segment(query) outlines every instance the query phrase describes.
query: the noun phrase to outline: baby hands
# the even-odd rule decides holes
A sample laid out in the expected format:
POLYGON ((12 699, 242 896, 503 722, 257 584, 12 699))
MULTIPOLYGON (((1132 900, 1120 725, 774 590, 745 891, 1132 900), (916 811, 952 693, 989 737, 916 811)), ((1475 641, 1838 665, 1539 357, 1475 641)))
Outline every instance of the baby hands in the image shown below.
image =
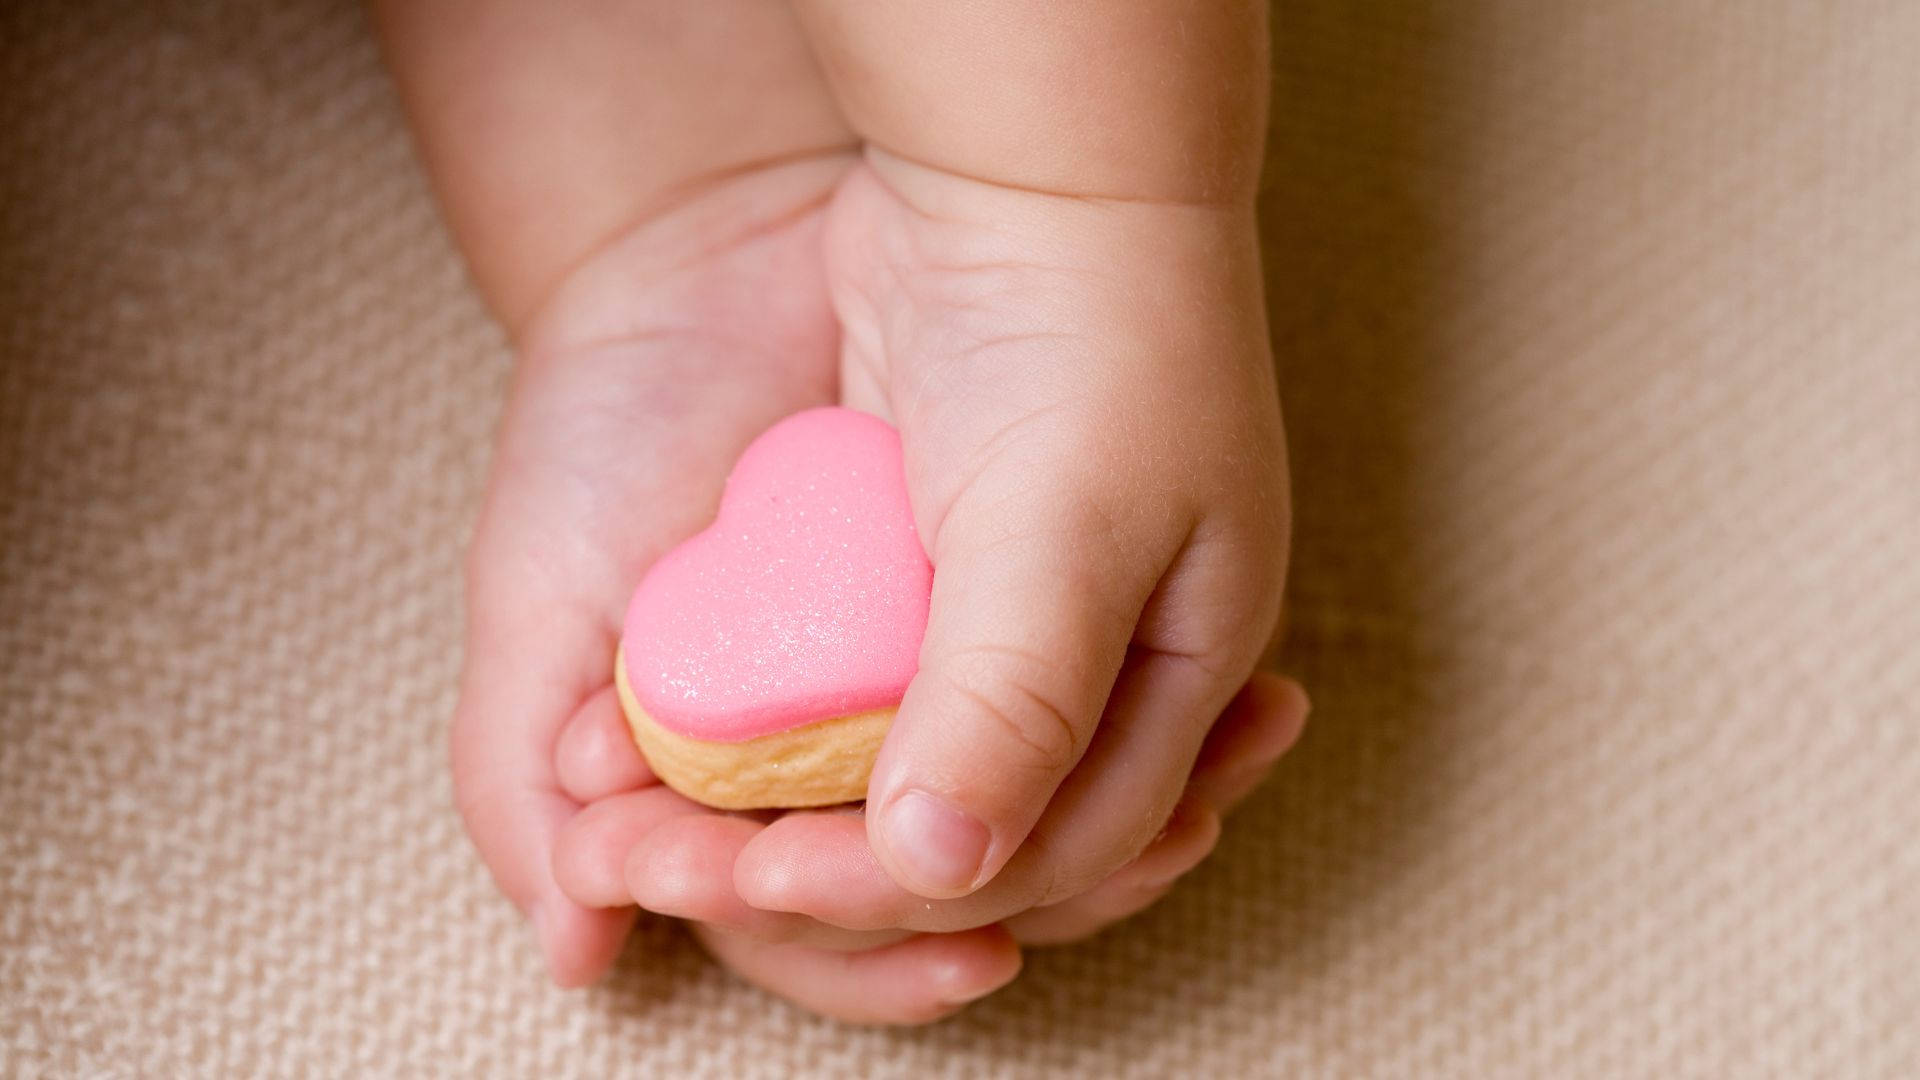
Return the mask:
POLYGON ((832 811, 750 816, 707 812, 650 781, 610 704, 579 714, 559 738, 559 775, 609 779, 568 785, 584 808, 561 833, 553 857, 558 885, 584 909, 632 903, 695 921, 707 946, 752 979, 835 1016, 924 1020, 1010 978, 1017 960, 996 922, 1027 944, 1072 940, 1148 905, 1212 848, 1222 815, 1298 736, 1306 703, 1294 683, 1250 674, 1276 623, 1287 533, 1284 460, 1249 222, 1235 211, 1081 200, 1014 192, 874 155, 842 179, 821 223, 823 280, 840 330, 839 381, 844 402, 891 418, 901 429, 916 522, 937 570, 922 664, 875 770, 865 814, 832 811))
POLYGON ((1286 462, 1248 211, 1071 198, 988 185, 873 152, 841 184, 824 223, 826 278, 842 331, 840 383, 844 402, 891 418, 901 430, 914 517, 937 572, 921 664, 874 770, 864 821, 833 814, 791 814, 764 828, 742 852, 735 879, 748 902, 848 927, 950 930, 992 922, 1083 893, 1137 856, 1173 812, 1210 725, 1249 676, 1277 625, 1287 543, 1286 462))

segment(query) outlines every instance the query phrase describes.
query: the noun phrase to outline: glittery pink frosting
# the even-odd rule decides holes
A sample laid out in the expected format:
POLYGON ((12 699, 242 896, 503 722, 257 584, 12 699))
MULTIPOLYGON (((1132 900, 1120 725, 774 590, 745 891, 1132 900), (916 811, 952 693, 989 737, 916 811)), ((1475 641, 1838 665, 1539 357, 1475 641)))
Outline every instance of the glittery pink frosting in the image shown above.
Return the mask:
POLYGON ((927 618, 932 571, 910 515, 898 434, 878 417, 842 408, 818 408, 794 415, 773 426, 746 449, 728 479, 714 524, 666 554, 646 574, 633 596, 624 624, 623 645, 627 676, 638 702, 657 723, 679 734, 711 741, 734 741, 898 703, 914 672, 927 618))

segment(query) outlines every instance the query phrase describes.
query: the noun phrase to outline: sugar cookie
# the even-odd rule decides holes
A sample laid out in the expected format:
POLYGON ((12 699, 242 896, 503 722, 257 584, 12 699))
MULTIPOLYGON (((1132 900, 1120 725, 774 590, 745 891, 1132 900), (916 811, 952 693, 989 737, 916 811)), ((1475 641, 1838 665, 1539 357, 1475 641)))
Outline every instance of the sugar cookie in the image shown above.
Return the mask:
POLYGON ((859 800, 899 699, 915 672, 927 616, 932 570, 915 528, 907 497, 899 436, 884 420, 845 408, 817 408, 783 419, 748 446, 727 481, 715 523, 660 558, 640 582, 626 614, 616 676, 621 703, 638 744, 661 780, 697 801, 721 808, 803 807, 859 800))

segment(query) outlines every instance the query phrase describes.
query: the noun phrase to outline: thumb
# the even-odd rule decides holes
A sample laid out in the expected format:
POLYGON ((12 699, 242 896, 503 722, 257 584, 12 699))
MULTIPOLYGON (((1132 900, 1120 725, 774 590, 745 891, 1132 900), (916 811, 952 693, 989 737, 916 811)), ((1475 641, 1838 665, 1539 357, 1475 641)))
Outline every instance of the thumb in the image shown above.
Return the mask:
POLYGON ((967 895, 992 879, 1028 835, 1056 789, 1085 753, 1127 651, 1136 622, 1168 560, 1157 551, 1178 547, 1179 539, 1123 537, 1088 492, 1102 490, 1099 478, 1067 476, 1036 480, 1032 471, 980 475, 952 505, 929 546, 935 572, 919 671, 907 690, 869 782, 868 842, 889 874, 904 888, 931 899, 967 895))

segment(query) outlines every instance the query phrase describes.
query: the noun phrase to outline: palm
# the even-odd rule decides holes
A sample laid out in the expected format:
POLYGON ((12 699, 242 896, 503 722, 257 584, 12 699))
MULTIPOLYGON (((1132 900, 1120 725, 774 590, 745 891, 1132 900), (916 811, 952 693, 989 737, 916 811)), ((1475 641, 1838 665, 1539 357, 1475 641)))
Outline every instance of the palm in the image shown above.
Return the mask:
POLYGON ((453 740, 456 786, 463 815, 504 891, 539 921, 557 978, 588 982, 610 960, 626 927, 623 917, 579 905, 558 891, 549 867, 555 846, 581 805, 619 790, 612 782, 571 783, 555 760, 562 733, 583 715, 609 711, 612 652, 625 601, 647 564, 707 520, 730 464, 750 439, 784 414, 831 400, 837 336, 813 257, 818 214, 776 215, 782 224, 678 255, 662 273, 656 244, 620 241, 577 270, 529 334, 502 423, 484 508, 469 553, 467 662, 453 740))
POLYGON ((1063 253, 1062 237, 1014 212, 999 217, 996 203, 979 206, 937 196, 924 205, 910 201, 867 162, 843 178, 824 222, 824 275, 844 330, 840 374, 843 403, 890 417, 906 440, 908 479, 923 536, 930 538, 986 462, 982 458, 1023 441, 1026 434, 1087 409, 1086 385, 1062 376, 1100 360, 1097 345, 1072 328, 1112 321, 1100 277, 1063 253))
MULTIPOLYGON (((524 363, 503 423, 488 507, 475 543, 505 542, 549 577, 559 600, 610 633, 616 629, 626 594, 650 561, 710 519, 723 476, 745 443, 781 416, 830 399, 837 337, 823 303, 761 304, 766 285, 740 263, 753 261, 733 248, 685 270, 712 311, 700 324, 659 330, 636 325, 629 336, 575 345, 562 329, 552 355, 532 356, 524 363)), ((754 239, 752 256, 811 243, 812 215, 754 239)), ((820 299, 819 285, 788 279, 779 285, 791 295, 820 299)))

